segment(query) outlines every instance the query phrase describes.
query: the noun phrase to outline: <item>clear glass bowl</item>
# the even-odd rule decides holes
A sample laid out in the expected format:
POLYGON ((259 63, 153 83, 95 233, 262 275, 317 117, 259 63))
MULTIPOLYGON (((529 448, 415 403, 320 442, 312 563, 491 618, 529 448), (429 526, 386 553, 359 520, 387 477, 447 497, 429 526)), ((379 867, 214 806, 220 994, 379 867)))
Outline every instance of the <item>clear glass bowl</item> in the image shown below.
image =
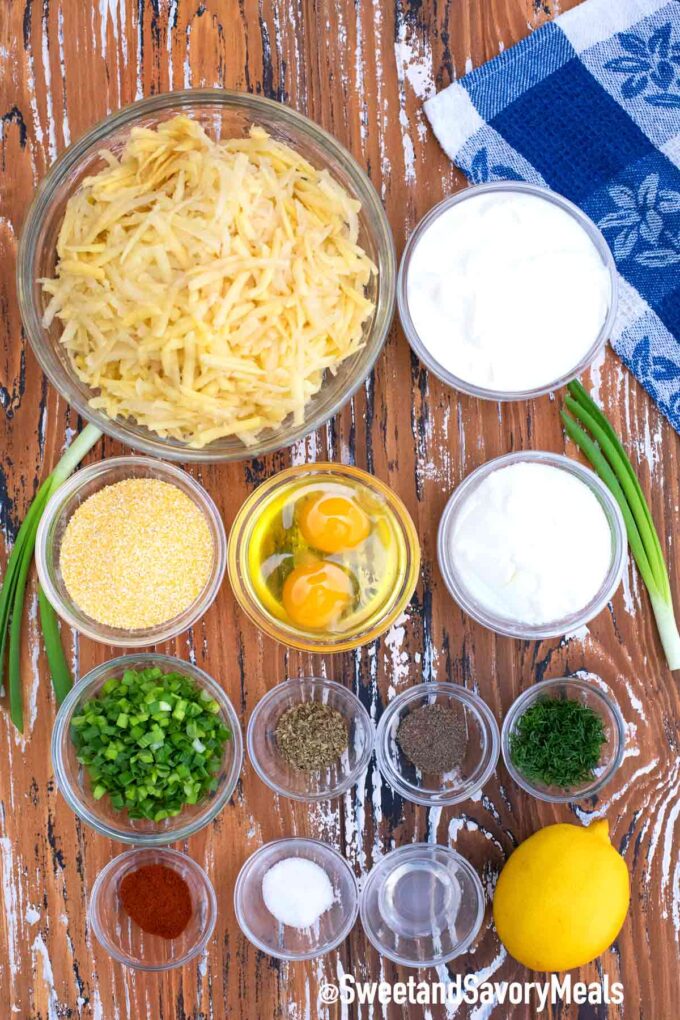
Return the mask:
POLYGON ((391 787, 407 800, 431 807, 456 804, 471 797, 484 786, 494 772, 500 751, 500 738, 498 726, 490 709, 480 697, 462 686, 447 682, 432 682, 417 685, 404 691, 391 701, 380 717, 376 740, 376 757, 380 771, 391 787), (410 712, 425 705, 437 703, 453 709, 462 714, 466 728, 467 740, 464 756, 460 765, 451 772, 439 775, 425 775, 410 762, 397 743, 397 733, 402 722, 410 712))
POLYGON ((243 744, 239 719, 223 688, 198 667, 174 657, 158 653, 138 653, 119 657, 96 667, 73 687, 59 709, 52 733, 51 752, 58 789, 72 810, 98 833, 120 842, 145 846, 158 846, 186 839, 207 825, 222 809, 233 794, 243 763, 243 744), (126 669, 141 669, 159 667, 164 673, 179 672, 207 691, 220 706, 220 717, 233 736, 225 744, 222 767, 217 776, 218 785, 215 791, 197 805, 185 805, 179 815, 159 822, 129 818, 127 812, 114 810, 107 794, 97 801, 93 796, 87 769, 77 761, 75 746, 71 738, 71 720, 80 710, 85 701, 96 695, 109 679, 121 676, 126 669))
POLYGON ((99 874, 92 889, 88 911, 89 923, 98 941, 117 962, 134 969, 149 972, 165 971, 185 965, 204 950, 213 932, 217 914, 216 897, 211 883, 204 870, 187 855, 171 849, 140 848, 129 850, 113 859, 99 874), (124 910, 119 894, 120 884, 127 874, 147 865, 161 865, 171 868, 181 876, 189 887, 193 909, 192 916, 185 930, 176 939, 167 939, 143 932, 124 910))
POLYGON ((263 952, 275 958, 290 961, 314 959, 328 953, 342 942, 352 929, 357 918, 359 897, 357 882, 349 863, 334 849, 321 841, 303 838, 288 838, 265 844, 246 861, 238 875, 234 891, 234 903, 237 920, 241 929, 250 942, 263 952), (334 889, 335 901, 312 927, 300 929, 279 923, 265 905, 262 893, 262 883, 265 875, 277 862, 291 857, 304 858, 312 861, 325 870, 334 889))
POLYGON ((498 634, 528 640, 539 640, 562 636, 578 629, 597 616, 608 603, 620 584, 627 561, 627 536, 621 511, 609 490, 594 472, 569 457, 541 451, 520 451, 490 460, 472 472, 454 491, 446 505, 439 524, 437 549, 439 566, 447 588, 452 597, 467 614, 479 623, 498 634), (465 500, 491 472, 521 462, 532 462, 552 466, 568 472, 587 485, 602 507, 611 531, 611 558, 609 570, 598 592, 582 610, 562 619, 540 624, 528 624, 498 615, 483 605, 468 592, 451 559, 449 538, 460 510, 465 500))
POLYGON ((77 631, 94 640, 113 646, 128 648, 146 647, 166 641, 189 629, 201 618, 215 599, 223 578, 226 564, 226 535, 222 518, 213 501, 204 488, 182 469, 152 458, 131 456, 110 459, 92 464, 76 472, 50 499, 40 521, 36 539, 35 559, 40 582, 47 598, 59 616, 77 631), (192 500, 204 515, 212 536, 214 552, 211 574, 202 592, 184 612, 170 620, 151 628, 132 630, 111 627, 94 620, 80 609, 71 597, 64 583, 59 562, 61 543, 70 518, 80 504, 102 488, 130 478, 152 478, 175 485, 192 500))
POLYGON ((536 683, 521 694, 512 704, 504 720, 501 733, 501 746, 504 763, 513 780, 525 791, 540 800, 552 803, 565 803, 586 799, 600 792, 611 779, 622 762, 625 745, 625 724, 620 710, 613 698, 592 682, 578 677, 561 677, 536 683), (567 790, 554 786, 544 785, 528 778, 513 764, 510 753, 510 741, 520 719, 529 707, 543 697, 577 700, 597 713, 603 722, 607 742, 603 747, 599 764, 595 770, 593 779, 567 790))
POLYGON ((336 797, 348 790, 359 778, 368 766, 374 745, 374 728, 368 713, 354 693, 340 684, 324 678, 292 678, 272 688, 257 704, 249 721, 246 739, 249 757, 257 774, 269 787, 282 796, 301 801, 315 801, 336 797), (347 725, 348 733, 348 746, 337 763, 330 767, 311 772, 296 768, 287 762, 279 750, 276 735, 276 728, 281 715, 294 705, 312 701, 320 702, 341 713, 347 725))
POLYGON ((19 245, 17 272, 18 299, 24 328, 42 369, 60 394, 85 418, 107 434, 142 452, 181 462, 227 461, 258 457, 291 444, 333 417, 363 383, 377 359, 391 323, 394 307, 396 264, 393 240, 385 212, 372 183, 347 150, 327 132, 291 108, 258 96, 221 89, 199 89, 160 94, 139 101, 104 119, 60 156, 41 183, 26 217, 19 245), (88 403, 93 394, 76 376, 59 342, 60 326, 56 321, 48 331, 41 322, 46 303, 38 280, 53 275, 57 239, 67 201, 85 178, 103 167, 102 148, 120 154, 134 126, 152 127, 179 114, 186 114, 199 121, 211 136, 244 137, 252 125, 262 125, 274 138, 293 147, 315 166, 324 169, 361 203, 358 240, 379 270, 367 293, 377 307, 365 326, 365 346, 341 364, 335 374, 327 373, 322 389, 308 402, 303 423, 295 424, 290 417, 277 428, 264 431, 254 445, 245 447, 236 437, 222 438, 199 450, 175 440, 165 439, 127 419, 111 419, 88 403))
POLYGON ((611 332, 618 306, 618 276, 613 256, 605 239, 594 223, 574 204, 559 194, 546 188, 524 182, 498 181, 470 187, 440 202, 425 215, 409 238, 402 256, 397 281, 397 298, 399 314, 405 335, 414 352, 430 371, 443 382, 457 390, 478 398, 499 401, 531 399, 556 390, 581 374, 598 356, 611 332), (410 315, 407 296, 407 281, 410 261, 416 246, 425 232, 437 218, 453 206, 476 197, 482 193, 517 192, 536 196, 561 208, 577 221, 589 237, 609 272, 611 289, 608 311, 599 333, 580 361, 568 372, 545 385, 522 391, 505 391, 482 388, 454 375, 436 361, 420 339, 410 315))
POLYGON ((238 603, 255 625, 271 637, 290 647, 311 651, 330 653, 350 650, 368 643, 387 631, 409 603, 417 582, 420 565, 420 545, 414 524, 401 500, 386 484, 359 468, 339 464, 319 463, 297 466, 278 472, 254 490, 242 505, 233 523, 228 540, 228 576, 238 603), (403 540, 404 556, 398 571, 398 582, 380 617, 369 626, 357 632, 340 632, 334 635, 298 629, 271 614, 261 603, 251 579, 248 563, 249 545, 256 522, 265 505, 271 503, 292 480, 319 475, 342 482, 348 479, 357 481, 386 505, 403 540))
POLYGON ((360 903, 361 921, 369 939, 380 954, 401 965, 413 967, 436 966, 463 954, 471 947, 481 927, 485 909, 484 891, 477 873, 463 857, 451 848, 428 843, 418 843, 399 847, 386 854, 371 870, 364 882, 360 903))

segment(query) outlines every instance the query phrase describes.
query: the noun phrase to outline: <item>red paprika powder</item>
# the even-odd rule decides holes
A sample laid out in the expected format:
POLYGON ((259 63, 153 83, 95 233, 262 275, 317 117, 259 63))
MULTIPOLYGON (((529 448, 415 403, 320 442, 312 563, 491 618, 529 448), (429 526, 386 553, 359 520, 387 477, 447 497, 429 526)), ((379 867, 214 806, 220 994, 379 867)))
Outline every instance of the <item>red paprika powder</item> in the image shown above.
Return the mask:
POLYGON ((182 933, 188 924, 193 912, 190 890, 184 878, 173 868, 160 864, 151 864, 142 866, 125 875, 120 884, 119 893, 123 908, 130 918, 145 932, 168 939, 176 938, 182 933))

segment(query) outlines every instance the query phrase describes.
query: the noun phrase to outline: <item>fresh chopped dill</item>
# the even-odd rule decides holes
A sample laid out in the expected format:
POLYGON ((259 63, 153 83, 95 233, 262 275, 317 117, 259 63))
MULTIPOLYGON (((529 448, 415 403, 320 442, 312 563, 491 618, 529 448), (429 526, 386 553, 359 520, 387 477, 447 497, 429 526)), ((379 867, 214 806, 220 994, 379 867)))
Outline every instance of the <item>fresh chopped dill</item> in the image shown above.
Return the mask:
POLYGON ((565 790, 578 786, 594 778, 594 771, 600 762, 602 747, 607 740, 602 719, 597 712, 575 699, 555 698, 544 696, 532 704, 520 717, 510 737, 510 757, 513 764, 527 779, 548 786, 556 786, 565 790))

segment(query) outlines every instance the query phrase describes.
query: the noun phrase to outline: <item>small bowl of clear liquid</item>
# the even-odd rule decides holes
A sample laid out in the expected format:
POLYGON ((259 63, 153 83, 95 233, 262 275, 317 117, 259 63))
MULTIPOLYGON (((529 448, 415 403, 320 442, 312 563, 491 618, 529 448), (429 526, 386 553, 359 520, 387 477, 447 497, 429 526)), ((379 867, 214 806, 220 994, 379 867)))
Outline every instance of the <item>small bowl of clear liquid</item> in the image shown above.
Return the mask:
POLYGON ((373 867, 364 884, 360 905, 361 920, 370 941, 381 954, 399 964, 416 967, 435 966, 460 955, 468 950, 478 934, 484 917, 485 899, 482 884, 475 870, 459 853, 447 847, 424 843, 418 843, 400 847, 390 852, 373 867))

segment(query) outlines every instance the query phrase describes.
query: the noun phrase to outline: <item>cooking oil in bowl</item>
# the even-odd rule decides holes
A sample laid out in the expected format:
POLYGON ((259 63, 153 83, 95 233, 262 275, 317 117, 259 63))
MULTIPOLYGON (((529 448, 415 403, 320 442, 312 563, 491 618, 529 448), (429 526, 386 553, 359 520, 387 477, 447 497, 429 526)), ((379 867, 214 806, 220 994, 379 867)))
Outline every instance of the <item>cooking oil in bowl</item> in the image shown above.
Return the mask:
POLYGON ((415 584, 419 558, 416 534, 405 509, 385 485, 360 470, 325 464, 284 471, 258 489, 241 509, 230 538, 230 576, 240 603, 265 630, 291 645, 308 648, 338 649, 356 646, 383 631, 407 603, 415 584))

